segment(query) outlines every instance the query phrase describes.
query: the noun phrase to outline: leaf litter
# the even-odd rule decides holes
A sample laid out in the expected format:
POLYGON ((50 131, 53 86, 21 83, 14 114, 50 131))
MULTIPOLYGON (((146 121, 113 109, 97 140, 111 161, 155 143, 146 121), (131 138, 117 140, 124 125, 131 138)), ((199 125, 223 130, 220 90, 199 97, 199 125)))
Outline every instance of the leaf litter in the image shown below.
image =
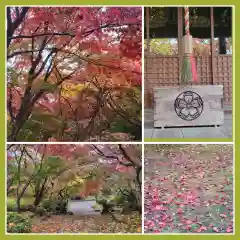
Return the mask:
POLYGON ((233 150, 231 145, 214 145, 150 145, 146 147, 145 154, 145 197, 144 232, 150 233, 233 233, 233 150))
POLYGON ((63 215, 54 215, 48 218, 35 218, 33 222, 32 229, 32 233, 138 233, 142 231, 141 224, 141 220, 138 213, 131 213, 133 214, 124 215, 124 219, 128 224, 116 222, 112 218, 109 214, 97 216, 85 216, 63 215))

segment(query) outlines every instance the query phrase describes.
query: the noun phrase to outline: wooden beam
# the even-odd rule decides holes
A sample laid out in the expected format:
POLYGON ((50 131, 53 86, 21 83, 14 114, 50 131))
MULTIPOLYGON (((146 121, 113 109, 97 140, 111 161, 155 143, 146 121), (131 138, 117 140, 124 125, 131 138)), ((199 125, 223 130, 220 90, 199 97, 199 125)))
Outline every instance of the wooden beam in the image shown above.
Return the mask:
POLYGON ((215 70, 216 70, 215 57, 216 53, 214 43, 214 8, 212 7, 210 7, 210 18, 211 34, 211 52, 212 68, 212 84, 214 85, 216 81, 216 77, 215 70))

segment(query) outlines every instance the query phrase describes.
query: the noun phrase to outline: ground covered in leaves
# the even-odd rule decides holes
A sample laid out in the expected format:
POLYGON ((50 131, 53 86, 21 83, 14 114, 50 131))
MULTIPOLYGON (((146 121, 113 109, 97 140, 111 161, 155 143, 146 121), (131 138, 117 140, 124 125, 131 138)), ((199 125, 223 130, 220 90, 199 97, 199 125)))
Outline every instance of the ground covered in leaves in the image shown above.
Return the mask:
POLYGON ((130 215, 124 215, 121 219, 125 223, 121 223, 114 221, 111 215, 89 216, 71 216, 73 215, 65 216, 52 216, 49 218, 34 218, 32 228, 32 233, 137 233, 141 233, 141 220, 138 214, 133 213, 130 215))
POLYGON ((232 145, 210 145, 147 145, 145 152, 145 202, 144 225, 144 231, 148 233, 233 233, 233 150, 232 145))

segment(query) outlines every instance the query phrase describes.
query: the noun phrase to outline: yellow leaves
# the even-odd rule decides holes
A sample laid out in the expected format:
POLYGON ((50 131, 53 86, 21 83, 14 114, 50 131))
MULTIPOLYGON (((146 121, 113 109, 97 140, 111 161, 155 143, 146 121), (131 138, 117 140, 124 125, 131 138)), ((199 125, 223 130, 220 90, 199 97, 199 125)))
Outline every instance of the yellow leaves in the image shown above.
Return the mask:
POLYGON ((85 180, 77 176, 75 180, 76 183, 78 184, 82 184, 86 181, 85 180))
MULTIPOLYGON (((66 98, 75 97, 77 96, 79 92, 83 90, 85 88, 86 84, 75 84, 67 82, 63 82, 63 83, 61 86, 61 95, 66 98)), ((54 92, 57 88, 57 84, 45 82, 43 78, 39 78, 35 80, 34 81, 32 85, 32 92, 36 92, 40 90, 38 89, 44 89, 48 91, 49 92, 54 92)))
POLYGON ((68 183, 68 187, 81 186, 85 181, 85 180, 77 176, 76 178, 68 183))
POLYGON ((66 98, 75 97, 77 96, 79 92, 83 90, 85 88, 85 84, 77 84, 65 83, 62 85, 61 94, 62 96, 66 98))

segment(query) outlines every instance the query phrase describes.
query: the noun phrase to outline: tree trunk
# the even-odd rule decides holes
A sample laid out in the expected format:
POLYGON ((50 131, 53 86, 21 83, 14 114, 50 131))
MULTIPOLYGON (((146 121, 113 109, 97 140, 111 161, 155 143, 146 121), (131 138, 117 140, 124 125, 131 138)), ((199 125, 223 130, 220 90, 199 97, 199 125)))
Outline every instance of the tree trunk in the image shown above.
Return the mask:
POLYGON ((21 198, 19 197, 17 197, 16 206, 18 214, 21 210, 21 198))
POLYGON ((48 178, 45 178, 43 183, 41 187, 41 188, 36 190, 36 195, 35 193, 36 197, 35 195, 34 206, 37 207, 39 205, 42 200, 43 196, 44 196, 45 186, 47 182, 48 178))
POLYGON ((20 212, 21 210, 21 205, 20 203, 21 199, 23 196, 26 190, 30 184, 33 178, 33 176, 31 176, 31 177, 28 181, 24 186, 21 192, 20 193, 19 195, 19 190, 17 190, 17 211, 20 212))

